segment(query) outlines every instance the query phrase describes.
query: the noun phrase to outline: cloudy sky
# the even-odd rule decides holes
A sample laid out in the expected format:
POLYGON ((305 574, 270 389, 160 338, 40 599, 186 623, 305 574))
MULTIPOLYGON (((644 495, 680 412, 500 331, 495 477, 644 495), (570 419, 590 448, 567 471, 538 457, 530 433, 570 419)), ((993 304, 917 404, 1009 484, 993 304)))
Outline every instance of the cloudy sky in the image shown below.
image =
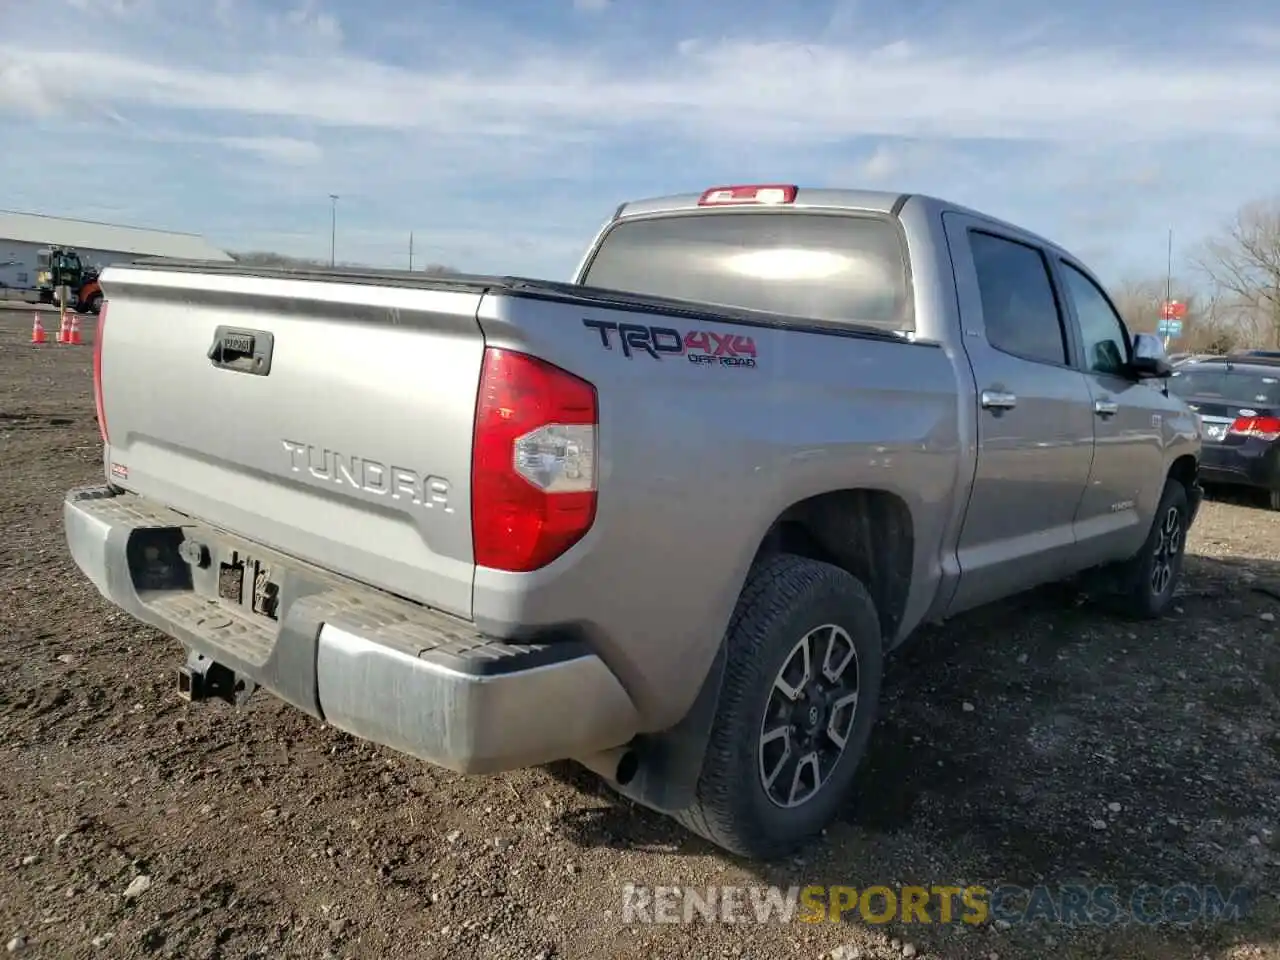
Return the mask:
POLYGON ((416 235, 417 257, 476 271, 568 276, 594 230, 622 199, 761 180, 930 192, 1022 223, 1073 248, 1108 279, 1164 273, 1166 230, 1175 228, 1175 260, 1246 201, 1280 192, 1280 9, 1273 0, 1071 0, 1043 5, 997 0, 313 0, 0 0, 0 207, 202 233, 221 246, 328 257, 331 193, 338 194, 338 258, 376 264, 406 266, 409 233, 416 235))

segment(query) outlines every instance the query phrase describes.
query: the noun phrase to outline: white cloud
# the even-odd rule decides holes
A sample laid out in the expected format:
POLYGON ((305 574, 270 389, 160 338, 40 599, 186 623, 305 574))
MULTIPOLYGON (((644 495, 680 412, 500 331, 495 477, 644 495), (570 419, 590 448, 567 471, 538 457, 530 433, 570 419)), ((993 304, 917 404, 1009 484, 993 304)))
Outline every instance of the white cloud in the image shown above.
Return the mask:
POLYGON ((860 0, 835 0, 829 9, 825 31, 828 36, 840 36, 856 29, 858 24, 860 0))
POLYGON ((1248 27, 1232 30, 1230 35, 1236 43, 1245 47, 1265 51, 1280 51, 1280 26, 1268 25, 1252 25, 1248 27))
POLYGON ((63 99, 43 82, 37 69, 31 63, 5 62, 0 58, 0 110, 16 113, 29 113, 39 117, 52 115, 63 106, 63 99))
POLYGON ((861 164, 859 168, 860 178, 875 182, 887 180, 898 173, 902 166, 900 156, 891 148, 883 145, 878 147, 868 159, 861 164))
POLYGON ((68 5, 73 9, 82 14, 102 13, 110 16, 122 18, 136 12, 146 5, 146 0, 67 0, 68 5))
POLYGON ((321 9, 318 0, 304 0, 300 5, 288 11, 284 19, 290 29, 296 31, 307 31, 315 38, 327 43, 338 44, 343 40, 343 32, 336 16, 321 9))
POLYGON ((831 186, 862 187, 909 191, 934 189, 924 182, 938 169, 948 170, 953 178, 973 182, 976 172, 972 167, 973 160, 962 151, 935 140, 897 139, 876 144, 868 153, 836 165, 823 181, 831 186))
POLYGON ((680 52, 627 66, 580 51, 568 58, 534 54, 488 62, 478 56, 472 69, 398 67, 342 54, 236 61, 223 68, 95 50, 59 48, 54 41, 35 39, 29 44, 0 45, 0 60, 7 62, 0 91, 11 108, 30 98, 13 95, 11 87, 36 84, 44 97, 124 106, 138 105, 303 121, 336 126, 553 137, 574 129, 615 132, 660 128, 692 140, 828 142, 855 135, 970 137, 1116 142, 1210 136, 1280 139, 1273 117, 1280 108, 1280 63, 1270 57, 1219 64, 1200 58, 1170 70, 1163 56, 1141 59, 1085 50, 1045 51, 992 60, 980 49, 959 52, 901 41, 869 50, 788 42, 717 41, 683 46, 680 52))
MULTIPOLYGON (((43 0, 48 4, 77 4, 98 29, 93 46, 48 32, 35 6, 0 33, 0 127, 12 113, 44 129, 110 126, 113 144, 93 140, 97 165, 147 159, 156 143, 222 148, 193 151, 213 165, 180 182, 187 191, 202 177, 223 177, 259 231, 314 198, 340 192, 355 218, 360 191, 390 207, 408 231, 420 202, 419 243, 434 243, 421 224, 435 223, 435 235, 494 259, 517 247, 508 238, 538 236, 525 220, 558 232, 526 249, 576 250, 617 200, 640 193, 699 187, 703 176, 790 180, 815 171, 822 182, 927 190, 980 206, 993 197, 1002 216, 1052 205, 1066 195, 1120 218, 1137 208, 1134 194, 1160 187, 1162 201, 1202 208, 1240 186, 1220 183, 1209 202, 1184 163, 1185 144, 1219 144, 1225 157, 1280 148, 1280 66, 1264 29, 1223 54, 1208 46, 1171 66, 1163 45, 1144 35, 1128 50, 1056 43, 1041 14, 998 30, 975 12, 966 33, 941 35, 920 15, 910 23, 882 23, 858 0, 836 0, 809 44, 793 24, 756 22, 735 34, 678 25, 687 39, 647 37, 640 3, 615 12, 636 18, 623 40, 608 31, 614 15, 598 20, 600 41, 558 41, 550 29, 521 32, 442 20, 446 5, 426 5, 401 19, 370 24, 334 0, 216 0, 198 7, 172 0, 43 0), (978 157, 973 141, 1007 143, 1009 160, 992 144, 978 157), (482 35, 486 43, 450 42, 482 35)), ((0 159, 25 185, 38 162, 0 159)), ((378 250, 376 224, 349 238, 378 250)), ((618 7, 607 0, 573 0, 578 9, 618 7)), ((297 225, 280 226, 282 244, 297 225)), ((96 169, 85 156, 86 185, 96 169)), ((117 176, 112 189, 132 189, 117 176)))
POLYGON ((229 136, 214 139, 215 141, 229 148, 254 154, 262 158, 286 165, 306 165, 318 163, 324 157, 321 148, 313 142, 292 137, 272 136, 252 137, 229 136))

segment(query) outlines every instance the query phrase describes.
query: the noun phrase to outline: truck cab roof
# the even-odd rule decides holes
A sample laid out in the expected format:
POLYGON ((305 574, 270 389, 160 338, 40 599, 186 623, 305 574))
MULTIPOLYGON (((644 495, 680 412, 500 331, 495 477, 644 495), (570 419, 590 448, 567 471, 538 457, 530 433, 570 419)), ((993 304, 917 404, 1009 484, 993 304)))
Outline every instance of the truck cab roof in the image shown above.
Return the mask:
MULTIPOLYGON (((949 211, 985 221, 993 226, 1016 233, 1037 244, 1076 260, 1069 251, 1050 240, 1023 227, 990 214, 946 199, 926 194, 851 188, 807 187, 795 186, 795 199, 789 203, 772 205, 752 204, 728 208, 745 210, 778 209, 798 209, 869 213, 895 216, 909 203, 923 208, 927 214, 936 215, 949 211)), ((698 193, 684 193, 638 199, 622 203, 616 210, 613 220, 669 214, 724 211, 724 205, 704 205, 699 202, 709 190, 698 193)))

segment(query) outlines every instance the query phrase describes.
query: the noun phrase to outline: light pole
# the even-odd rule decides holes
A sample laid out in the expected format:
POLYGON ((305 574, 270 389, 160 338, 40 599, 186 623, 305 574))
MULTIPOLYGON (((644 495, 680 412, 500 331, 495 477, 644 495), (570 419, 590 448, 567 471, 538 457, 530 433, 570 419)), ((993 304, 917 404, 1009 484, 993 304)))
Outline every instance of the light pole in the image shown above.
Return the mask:
POLYGON ((332 269, 336 264, 336 204, 339 196, 335 194, 330 194, 329 197, 331 201, 331 260, 330 265, 332 269))
POLYGON ((1172 253, 1173 231, 1171 226, 1168 231, 1167 254, 1166 294, 1164 307, 1161 312, 1161 317, 1164 321, 1164 348, 1167 354, 1170 338, 1169 334, 1170 328, 1169 324, 1172 320, 1172 299, 1171 295, 1172 283, 1172 253), (1167 311, 1169 316, 1164 316, 1167 311))

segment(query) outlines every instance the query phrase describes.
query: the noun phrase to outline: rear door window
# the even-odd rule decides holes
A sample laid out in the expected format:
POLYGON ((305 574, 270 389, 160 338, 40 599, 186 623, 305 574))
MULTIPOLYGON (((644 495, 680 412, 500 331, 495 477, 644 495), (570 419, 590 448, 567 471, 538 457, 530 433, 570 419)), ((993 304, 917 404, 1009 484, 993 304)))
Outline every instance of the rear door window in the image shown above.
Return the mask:
POLYGON ((914 331, 904 244, 895 223, 884 217, 792 211, 718 212, 623 220, 610 228, 589 266, 583 283, 600 288, 825 321, 861 323, 904 334, 914 331))
POLYGON ((973 229, 968 236, 978 281, 986 339, 995 349, 1026 360, 1062 365, 1068 362, 1065 332, 1047 263, 1039 250, 1026 244, 973 229))

